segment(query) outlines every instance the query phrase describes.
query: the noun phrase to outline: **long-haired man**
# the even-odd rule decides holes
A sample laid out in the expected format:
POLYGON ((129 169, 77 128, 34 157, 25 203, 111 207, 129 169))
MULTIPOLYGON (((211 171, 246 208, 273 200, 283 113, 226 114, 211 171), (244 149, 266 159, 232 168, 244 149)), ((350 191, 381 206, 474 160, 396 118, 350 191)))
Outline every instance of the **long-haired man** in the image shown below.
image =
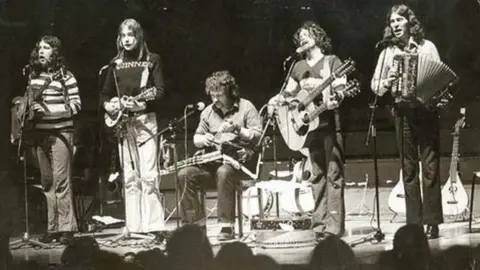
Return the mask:
POLYGON ((140 147, 139 143, 148 139, 157 132, 156 107, 157 101, 164 97, 164 85, 161 60, 160 56, 149 51, 141 25, 133 19, 126 19, 119 25, 117 41, 117 54, 112 60, 100 98, 104 108, 107 113, 114 115, 120 111, 129 118, 117 125, 119 141, 119 153, 121 161, 125 189, 126 227, 130 232, 145 233, 157 233, 165 229, 164 216, 164 210, 161 202, 159 188, 159 173, 157 163, 157 140, 150 140, 140 147), (144 99, 133 99, 139 95, 143 95, 144 99))
POLYGON ((30 61, 30 69, 28 90, 29 108, 29 120, 33 129, 34 152, 37 158, 41 174, 41 179, 47 203, 48 221, 47 232, 40 238, 40 242, 49 243, 56 239, 67 245, 73 237, 73 233, 78 230, 73 206, 72 195, 71 168, 73 152, 74 128, 73 117, 81 110, 81 102, 76 80, 73 74, 67 70, 62 50, 62 44, 59 38, 47 35, 42 37, 37 43, 31 54, 30 61))
MULTIPOLYGON (((403 164, 402 168, 406 203, 406 218, 408 224, 427 224, 427 232, 430 238, 436 238, 440 235, 438 226, 443 220, 439 173, 439 115, 436 108, 429 108, 416 102, 411 102, 398 95, 394 95, 394 113, 397 141, 403 164), (423 172, 422 180, 423 200, 421 196, 419 178, 417 174, 419 160, 421 160, 423 172)), ((381 43, 386 46, 381 53, 371 83, 372 90, 380 96, 391 90, 401 74, 394 63, 394 56, 407 53, 416 53, 426 55, 436 60, 440 59, 436 46, 430 41, 424 38, 424 29, 412 10, 407 5, 396 5, 391 8, 386 17, 386 24, 381 43)))

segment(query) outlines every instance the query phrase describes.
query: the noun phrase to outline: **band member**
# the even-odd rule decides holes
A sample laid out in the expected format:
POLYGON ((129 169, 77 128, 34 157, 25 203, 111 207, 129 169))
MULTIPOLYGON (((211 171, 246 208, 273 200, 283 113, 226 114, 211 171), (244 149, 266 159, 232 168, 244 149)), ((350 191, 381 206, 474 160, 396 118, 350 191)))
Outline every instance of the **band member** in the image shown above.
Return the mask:
MULTIPOLYGON (((438 224, 443 222, 439 172, 439 116, 437 110, 428 109, 420 104, 406 101, 400 96, 393 93, 395 103, 393 111, 394 115, 397 140, 403 166, 403 178, 405 190, 406 206, 406 218, 408 224, 427 224, 427 232, 430 238, 437 238, 439 233, 438 224), (419 177, 417 177, 419 158, 422 162, 423 178, 423 204, 420 190, 419 177)), ((404 53, 415 53, 424 54, 436 59, 440 59, 437 49, 432 42, 424 38, 424 29, 412 10, 404 5, 394 5, 387 14, 386 25, 381 43, 386 46, 381 53, 371 82, 371 86, 376 95, 381 96, 391 89, 401 75, 395 67, 393 59, 394 55, 404 53)))
MULTIPOLYGON (((193 138, 195 146, 209 151, 218 144, 227 141, 235 141, 247 147, 256 145, 261 135, 262 124, 257 110, 251 102, 240 97, 238 87, 233 76, 227 71, 217 71, 206 79, 206 93, 213 102, 203 110, 200 116, 200 121, 193 138)), ((218 162, 214 162, 206 165, 192 166, 181 169, 178 173, 178 177, 181 190, 185 190, 185 195, 181 202, 181 209, 180 214, 183 223, 194 223, 200 226, 206 226, 205 212, 200 206, 198 195, 198 186, 213 180, 217 183, 218 197, 218 220, 222 228, 219 235, 219 240, 234 239, 235 203, 235 181, 243 174, 231 164, 218 162)))
POLYGON ((160 56, 149 51, 141 25, 133 19, 127 19, 120 24, 118 31, 117 44, 118 54, 111 60, 111 67, 108 71, 103 90, 100 95, 100 99, 106 112, 114 117, 115 113, 122 112, 126 117, 126 121, 121 121, 116 126, 119 145, 119 155, 123 172, 125 191, 126 227, 130 232, 145 233, 151 232, 158 236, 165 229, 164 214, 164 209, 161 203, 159 188, 159 173, 157 163, 157 142, 153 139, 138 147, 139 143, 145 141, 157 132, 157 124, 155 106, 164 95, 164 83, 160 56), (132 99, 141 94, 147 97, 142 99, 132 99))
MULTIPOLYGON (((308 157, 312 164, 313 178, 312 183, 315 201, 315 205, 312 218, 314 231, 319 239, 328 234, 343 236, 345 229, 345 215, 344 192, 345 183, 344 176, 344 158, 342 146, 339 142, 341 139, 338 107, 343 98, 342 92, 345 88, 346 78, 342 77, 335 80, 332 85, 323 91, 322 99, 314 102, 325 102, 329 110, 320 115, 320 127, 311 133, 311 140, 308 146, 308 157), (333 88, 335 94, 331 96, 330 89, 333 88)), ((301 88, 310 91, 316 88, 342 64, 339 58, 332 53, 331 41, 326 32, 317 23, 309 21, 304 23, 294 34, 294 43, 304 50, 302 59, 295 63, 283 94, 270 101, 274 103, 286 96, 295 96, 301 88)))
POLYGON ((32 130, 26 134, 30 135, 33 142, 34 153, 37 159, 41 175, 41 181, 46 198, 48 219, 47 232, 38 239, 46 244, 58 239, 62 244, 68 244, 73 238, 74 232, 78 230, 72 199, 71 167, 72 161, 74 135, 73 131, 74 125, 73 116, 77 114, 82 107, 76 80, 73 74, 67 70, 60 39, 56 37, 47 35, 42 37, 37 43, 30 56, 29 83, 25 97, 25 116, 32 130))

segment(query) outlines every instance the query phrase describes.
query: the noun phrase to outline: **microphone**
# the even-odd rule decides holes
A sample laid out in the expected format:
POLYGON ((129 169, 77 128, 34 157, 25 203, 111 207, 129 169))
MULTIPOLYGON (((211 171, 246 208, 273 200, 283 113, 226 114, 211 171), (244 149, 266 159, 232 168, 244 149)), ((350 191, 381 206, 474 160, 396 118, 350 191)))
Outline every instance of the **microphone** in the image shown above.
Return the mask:
POLYGON ((295 57, 297 57, 310 48, 311 48, 311 44, 309 43, 307 43, 302 46, 297 48, 294 53, 289 56, 286 60, 287 61, 295 57))
POLYGON ((198 110, 198 111, 202 111, 205 107, 205 103, 203 102, 199 102, 195 104, 189 104, 185 107, 191 109, 193 109, 194 108, 198 110))
POLYGON ((100 76, 105 70, 111 66, 111 64, 107 64, 109 65, 105 65, 99 70, 98 75, 100 76))
POLYGON ((31 65, 29 64, 27 64, 23 67, 22 72, 23 76, 25 76, 27 72, 26 71, 31 69, 31 65))
POLYGON ((382 49, 390 45, 393 42, 390 40, 382 40, 378 42, 377 42, 375 46, 375 49, 382 49))
POLYGON ((300 54, 304 52, 310 48, 311 46, 311 44, 309 43, 307 43, 302 46, 297 48, 295 52, 295 54, 299 55, 300 54))

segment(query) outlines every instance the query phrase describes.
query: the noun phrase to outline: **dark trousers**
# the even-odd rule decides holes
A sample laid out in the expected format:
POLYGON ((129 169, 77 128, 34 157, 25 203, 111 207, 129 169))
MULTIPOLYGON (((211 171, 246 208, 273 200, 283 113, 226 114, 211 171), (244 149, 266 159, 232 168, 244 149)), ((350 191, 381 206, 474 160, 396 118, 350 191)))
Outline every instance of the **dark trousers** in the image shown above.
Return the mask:
POLYGON ((406 206, 406 219, 408 224, 426 224, 435 225, 443 222, 443 218, 439 172, 439 161, 440 157, 439 148, 439 117, 437 112, 429 111, 422 107, 396 109, 394 114, 397 140, 400 153, 400 157, 403 162, 403 178, 405 190, 406 206), (422 177, 423 203, 420 188, 420 183, 418 175, 419 169, 419 158, 422 163, 422 169, 423 173, 422 177))
POLYGON ((48 232, 72 232, 78 230, 77 223, 74 211, 71 177, 71 157, 73 149, 73 132, 63 132, 53 133, 49 131, 43 131, 39 130, 36 134, 36 138, 35 153, 37 157, 41 175, 41 180, 46 198, 48 213, 48 232))
POLYGON ((11 269, 12 257, 9 248, 9 235, 8 233, 0 232, 0 270, 6 270, 11 269))
POLYGON ((217 210, 219 223, 225 227, 229 226, 233 228, 235 219, 235 181, 242 173, 228 164, 221 164, 217 163, 204 166, 192 166, 181 169, 178 173, 178 177, 180 193, 184 195, 181 201, 180 215, 183 223, 194 223, 202 226, 206 225, 205 209, 201 205, 199 197, 199 189, 202 185, 206 186, 215 181, 217 187, 218 195, 217 210))
POLYGON ((313 137, 309 147, 313 174, 316 176, 312 183, 315 203, 312 220, 314 232, 327 232, 342 236, 345 230, 345 214, 344 191, 345 186, 344 171, 344 158, 342 146, 338 143, 341 135, 336 133, 330 126, 313 132, 313 137))

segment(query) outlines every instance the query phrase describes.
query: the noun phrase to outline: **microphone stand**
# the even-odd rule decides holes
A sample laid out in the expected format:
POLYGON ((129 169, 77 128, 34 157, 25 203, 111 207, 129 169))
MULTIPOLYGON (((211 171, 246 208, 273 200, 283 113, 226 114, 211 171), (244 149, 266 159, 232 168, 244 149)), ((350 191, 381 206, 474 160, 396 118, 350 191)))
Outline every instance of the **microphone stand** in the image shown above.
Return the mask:
MULTIPOLYGON (((274 175, 275 179, 278 179, 278 175, 277 152, 277 142, 276 144, 277 122, 275 116, 277 113, 276 107, 271 115, 270 114, 268 120, 265 126, 268 127, 269 124, 272 125, 272 141, 274 168, 274 175)), ((278 95, 283 95, 291 75, 293 68, 296 62, 293 58, 295 56, 290 56, 283 61, 283 68, 285 72, 287 69, 287 62, 291 61, 290 65, 286 74, 284 82, 278 95)), ((276 214, 278 218, 280 214, 279 195, 277 192, 275 195, 276 206, 275 204, 276 210, 276 214)), ((266 132, 266 128, 265 130, 264 132, 266 132)), ((287 106, 289 105, 284 105, 287 106)))
POLYGON ((26 91, 25 96, 24 104, 25 108, 25 112, 22 116, 20 129, 20 133, 17 150, 17 164, 22 163, 22 167, 24 191, 24 199, 25 221, 25 230, 22 238, 9 243, 10 246, 20 244, 27 244, 35 247, 48 248, 50 247, 50 245, 34 240, 30 237, 29 228, 29 217, 28 188, 27 169, 26 152, 25 147, 23 142, 25 134, 25 125, 27 124, 28 118, 26 114, 29 113, 31 100, 30 99, 31 95, 30 94, 30 75, 29 78, 29 85, 26 91))
POLYGON ((190 116, 196 112, 196 110, 193 110, 187 113, 183 113, 185 114, 179 119, 174 118, 169 124, 169 126, 158 132, 139 144, 139 147, 141 147, 147 142, 161 135, 172 128, 171 126, 176 125, 174 124, 180 123, 190 116))
POLYGON ((374 233, 361 239, 351 242, 350 245, 352 248, 360 244, 364 243, 371 242, 375 240, 379 243, 385 239, 385 234, 381 231, 380 216, 379 189, 379 185, 378 164, 377 155, 376 132, 376 109, 378 101, 378 95, 380 88, 381 81, 383 69, 385 64, 385 59, 386 51, 382 57, 380 69, 377 80, 378 81, 377 86, 375 90, 377 94, 375 96, 373 104, 369 104, 371 111, 368 130, 366 138, 365 144, 368 148, 370 138, 372 138, 372 151, 374 167, 375 187, 375 207, 376 211, 377 227, 374 233))
MULTIPOLYGON (((180 196, 179 192, 180 188, 179 186, 178 171, 178 165, 177 142, 176 140, 177 136, 177 129, 175 125, 187 119, 187 117, 191 115, 197 111, 193 110, 188 113, 184 113, 183 117, 179 119, 174 119, 170 121, 167 127, 161 130, 146 140, 139 144, 139 147, 143 146, 144 144, 152 139, 162 135, 167 132, 171 132, 170 137, 171 142, 169 143, 173 145, 173 163, 175 174, 174 172, 175 189, 176 211, 180 212, 180 196)), ((177 228, 180 227, 180 218, 177 218, 177 228)))

